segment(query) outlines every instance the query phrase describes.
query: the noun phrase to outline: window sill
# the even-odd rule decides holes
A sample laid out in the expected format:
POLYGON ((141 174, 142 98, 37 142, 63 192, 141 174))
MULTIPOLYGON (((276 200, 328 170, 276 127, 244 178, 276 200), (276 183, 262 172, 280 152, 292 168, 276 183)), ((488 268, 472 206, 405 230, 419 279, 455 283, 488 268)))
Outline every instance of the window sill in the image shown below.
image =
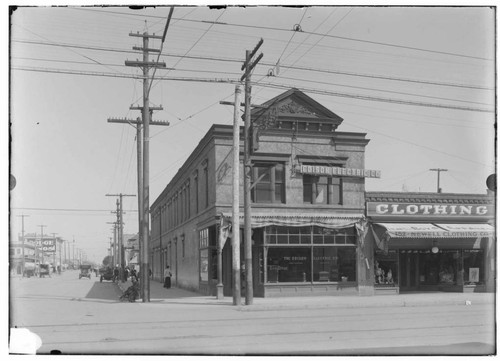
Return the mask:
POLYGON ((354 281, 348 281, 344 282, 338 281, 339 282, 333 281, 315 281, 313 282, 270 282, 264 283, 264 286, 278 286, 276 285, 283 286, 304 286, 325 285, 335 285, 350 286, 358 284, 354 281))

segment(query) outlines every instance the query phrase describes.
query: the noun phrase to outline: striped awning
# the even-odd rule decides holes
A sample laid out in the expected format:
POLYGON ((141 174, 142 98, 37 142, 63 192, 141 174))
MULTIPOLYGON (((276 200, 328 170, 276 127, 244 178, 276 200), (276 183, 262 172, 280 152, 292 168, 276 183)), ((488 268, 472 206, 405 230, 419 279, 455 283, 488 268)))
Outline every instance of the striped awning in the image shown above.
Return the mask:
MULTIPOLYGON (((343 214, 333 213, 311 213, 307 214, 281 213, 251 213, 251 226, 255 228, 259 228, 272 225, 279 226, 301 227, 306 226, 318 226, 326 228, 344 228, 353 226, 363 218, 363 214, 343 214)), ((240 213, 240 224, 243 224, 244 216, 240 213)), ((224 214, 228 218, 232 219, 232 214, 224 214)))
POLYGON ((488 224, 442 224, 420 223, 376 223, 375 225, 381 226, 385 228, 388 236, 391 238, 467 238, 490 237, 494 236, 495 232, 494 227, 488 224))

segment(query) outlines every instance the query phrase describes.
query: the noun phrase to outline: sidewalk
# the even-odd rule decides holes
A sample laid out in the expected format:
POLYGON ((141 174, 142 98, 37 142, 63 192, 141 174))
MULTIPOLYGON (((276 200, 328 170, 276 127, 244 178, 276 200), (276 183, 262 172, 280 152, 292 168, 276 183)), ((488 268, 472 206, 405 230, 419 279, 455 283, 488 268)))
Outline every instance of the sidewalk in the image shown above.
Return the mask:
MULTIPOLYGON (((403 307, 438 306, 447 305, 462 305, 466 306, 480 304, 490 304, 493 308, 495 304, 495 293, 462 293, 428 292, 426 293, 411 293, 395 295, 355 296, 315 296, 293 297, 277 297, 267 298, 253 297, 253 305, 245 305, 245 297, 241 298, 241 306, 235 306, 248 311, 257 310, 294 309, 315 308, 338 308, 403 307)), ((225 297, 219 301, 215 296, 206 296, 186 290, 177 288, 164 289, 162 283, 150 279, 150 303, 180 304, 219 305, 233 306, 232 297, 225 297)), ((132 283, 128 281, 118 284, 122 291, 126 290, 132 283)))

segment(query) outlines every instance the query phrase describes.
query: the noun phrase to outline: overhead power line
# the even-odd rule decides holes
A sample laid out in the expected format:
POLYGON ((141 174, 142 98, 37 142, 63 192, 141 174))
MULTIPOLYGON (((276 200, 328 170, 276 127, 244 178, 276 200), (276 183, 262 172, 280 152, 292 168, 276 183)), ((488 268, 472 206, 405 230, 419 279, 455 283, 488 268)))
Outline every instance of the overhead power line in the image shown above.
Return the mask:
MULTIPOLYGON (((384 80, 422 84, 441 86, 473 89, 486 90, 494 90, 494 88, 479 85, 444 82, 397 77, 382 75, 361 73, 327 69, 288 65, 284 64, 280 64, 281 68, 332 74, 384 80)), ((118 49, 114 48, 73 44, 48 42, 25 40, 12 40, 14 42, 61 47, 71 47, 90 50, 101 51, 125 53, 140 53, 130 50, 118 49)), ((163 57, 173 57, 184 58, 194 60, 199 60, 223 62, 228 62, 241 63, 241 59, 203 56, 169 53, 163 53, 163 57)), ((268 66, 272 67, 276 65, 272 63, 261 62, 262 66, 268 66)), ((108 65, 112 64, 104 64, 108 65)))
MULTIPOLYGON (((437 108, 478 112, 495 113, 494 109, 471 107, 414 101, 398 99, 378 97, 358 94, 353 94, 337 92, 319 89, 301 87, 302 90, 310 93, 348 98, 370 101, 376 101, 404 105, 411 105, 415 106, 437 108)), ((124 78, 141 79, 144 77, 137 75, 125 75, 119 74, 76 71, 72 71, 55 69, 31 68, 23 67, 14 67, 11 69, 16 70, 53 73, 66 74, 83 75, 124 78)), ((218 78, 167 77, 157 77, 157 80, 179 81, 188 82, 239 84, 240 79, 218 78)), ((257 83, 258 86, 281 89, 289 89, 290 85, 275 84, 269 83, 257 83)))
MULTIPOLYGON (((112 211, 111 209, 89 209, 67 208, 46 208, 26 207, 14 207, 10 209, 17 210, 31 210, 52 211, 57 211, 78 212, 106 212, 108 213, 112 211)), ((127 210, 127 212, 137 212, 137 209, 130 209, 132 210, 127 210)))
MULTIPOLYGON (((428 49, 403 45, 368 40, 349 37, 345 37, 314 32, 305 31, 301 28, 301 32, 305 34, 309 34, 323 37, 334 38, 349 41, 368 44, 409 50, 457 57, 466 58, 489 61, 493 61, 494 59, 464 54, 428 49)), ((245 28, 286 32, 294 31, 293 28, 285 29, 287 28, 280 28, 265 26, 239 24, 224 22, 199 20, 179 18, 172 18, 172 20, 199 23, 206 23, 214 25, 227 26, 245 28)), ((158 16, 142 14, 133 14, 122 12, 91 9, 79 9, 77 10, 96 11, 104 13, 110 13, 133 16, 157 18, 163 18, 162 16, 158 16)))

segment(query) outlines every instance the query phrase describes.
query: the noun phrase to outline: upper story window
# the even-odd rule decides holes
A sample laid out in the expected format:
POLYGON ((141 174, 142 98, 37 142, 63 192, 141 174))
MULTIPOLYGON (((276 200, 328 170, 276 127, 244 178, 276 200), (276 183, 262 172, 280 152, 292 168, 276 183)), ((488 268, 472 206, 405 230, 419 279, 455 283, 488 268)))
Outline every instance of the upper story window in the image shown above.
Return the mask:
POLYGON ((252 180, 252 190, 251 194, 253 203, 285 203, 285 167, 283 163, 269 162, 261 162, 259 163, 255 163, 253 167, 252 180))
POLYGON ((194 173, 193 177, 194 181, 194 189, 193 193, 194 199, 194 213, 197 214, 198 214, 199 210, 199 190, 198 177, 198 173, 197 169, 194 173))
POLYGON ((202 208, 207 208, 209 205, 209 188, 208 169, 208 159, 204 160, 202 164, 203 168, 204 188, 204 207, 202 208))
POLYGON ((338 177, 318 176, 303 174, 303 199, 304 203, 319 204, 325 204, 338 205, 342 204, 342 179, 338 177))

